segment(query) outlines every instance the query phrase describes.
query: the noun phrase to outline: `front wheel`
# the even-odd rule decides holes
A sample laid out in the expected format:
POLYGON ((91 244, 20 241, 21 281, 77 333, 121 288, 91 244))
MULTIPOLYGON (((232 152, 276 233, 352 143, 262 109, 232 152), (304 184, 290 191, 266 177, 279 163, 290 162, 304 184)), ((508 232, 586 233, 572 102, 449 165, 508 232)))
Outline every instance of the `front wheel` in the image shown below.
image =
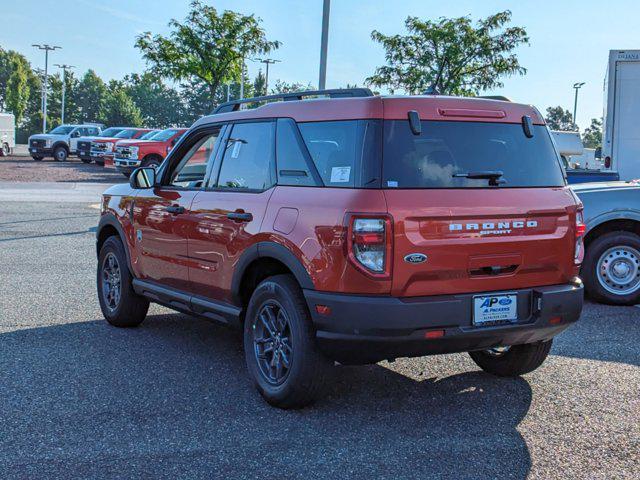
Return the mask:
POLYGON ((32 159, 35 161, 41 161, 43 160, 43 156, 37 155, 32 155, 32 159))
POLYGON ((291 275, 278 275, 268 278, 260 283, 252 295, 248 306, 244 328, 244 343, 245 357, 249 373, 256 387, 265 400, 273 406, 285 409, 303 407, 311 403, 321 395, 332 363, 319 351, 315 341, 315 335, 306 303, 300 287, 291 275))
POLYGON ((162 161, 161 159, 154 157, 149 157, 151 158, 144 159, 141 163, 141 167, 145 167, 157 169, 161 163, 162 161))
POLYGON ((99 303, 105 319, 112 325, 119 327, 134 327, 140 325, 146 316, 149 306, 148 300, 136 294, 132 285, 132 276, 129 270, 123 244, 118 237, 112 236, 106 240, 100 250, 97 274, 97 284, 99 303))
POLYGON ((59 146, 54 149, 53 155, 55 160, 61 162, 66 161, 68 157, 68 153, 65 147, 59 146))
POLYGON ((544 362, 548 355, 552 344, 552 340, 533 343, 510 346, 498 347, 487 350, 469 352, 470 356, 475 363, 486 372, 497 376, 512 377, 519 376, 533 371, 539 367, 544 362))
POLYGON ((588 245, 581 271, 587 294, 596 301, 614 305, 632 305, 640 303, 640 236, 634 233, 626 231, 615 231, 600 236, 588 245))
POLYGON ((11 151, 11 150, 8 144, 3 142, 2 147, 0 150, 0 156, 4 156, 5 157, 10 155, 11 151))

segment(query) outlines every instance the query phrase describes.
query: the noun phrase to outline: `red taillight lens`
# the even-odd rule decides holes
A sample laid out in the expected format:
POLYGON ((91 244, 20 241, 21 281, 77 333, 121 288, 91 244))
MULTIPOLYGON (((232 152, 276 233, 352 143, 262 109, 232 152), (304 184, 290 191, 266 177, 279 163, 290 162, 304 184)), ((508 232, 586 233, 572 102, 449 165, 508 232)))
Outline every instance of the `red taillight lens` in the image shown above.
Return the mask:
POLYGON ((578 210, 576 214, 576 220, 575 233, 576 239, 575 246, 574 259, 574 263, 577 265, 581 264, 584 258, 584 236, 586 232, 586 226, 584 223, 583 210, 578 210))
POLYGON ((381 217, 362 217, 353 215, 350 219, 349 226, 349 239, 348 243, 349 257, 356 266, 367 273, 376 276, 382 276, 387 277, 390 273, 391 253, 391 222, 389 218, 385 216, 381 217))

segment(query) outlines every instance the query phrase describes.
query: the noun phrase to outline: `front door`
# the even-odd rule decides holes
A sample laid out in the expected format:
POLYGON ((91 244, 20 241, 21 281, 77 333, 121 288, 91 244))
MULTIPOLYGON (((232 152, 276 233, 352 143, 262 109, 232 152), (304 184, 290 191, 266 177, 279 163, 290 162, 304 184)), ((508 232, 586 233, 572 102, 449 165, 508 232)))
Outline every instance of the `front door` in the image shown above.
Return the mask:
POLYGON ((228 127, 214 170, 220 173, 211 175, 208 188, 197 195, 192 203, 190 216, 194 224, 190 229, 189 246, 191 287, 194 294, 221 302, 231 303, 230 289, 235 265, 239 257, 248 247, 256 242, 255 236, 259 234, 269 199, 272 193, 275 182, 274 139, 275 127, 272 121, 240 123, 228 127))
POLYGON ((135 200, 134 211, 134 222, 139 278, 164 286, 183 291, 189 291, 188 252, 188 233, 192 224, 190 213, 193 200, 203 187, 209 161, 213 156, 215 143, 219 133, 219 127, 204 134, 196 134, 191 147, 187 142, 182 153, 176 151, 176 158, 168 164, 166 173, 161 176, 160 185, 152 189, 140 191, 135 200))

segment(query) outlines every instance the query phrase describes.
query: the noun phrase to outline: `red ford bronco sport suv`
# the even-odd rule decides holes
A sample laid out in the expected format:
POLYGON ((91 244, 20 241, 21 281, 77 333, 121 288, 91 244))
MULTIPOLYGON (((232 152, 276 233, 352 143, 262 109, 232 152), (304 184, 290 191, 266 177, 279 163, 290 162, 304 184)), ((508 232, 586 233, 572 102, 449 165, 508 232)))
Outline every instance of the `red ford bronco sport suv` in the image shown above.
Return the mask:
POLYGON ((243 328, 245 357, 250 376, 265 400, 281 408, 302 407, 318 396, 334 362, 360 364, 404 357, 466 351, 484 371, 503 376, 517 376, 534 370, 547 358, 553 337, 579 319, 583 302, 583 286, 577 275, 583 253, 581 204, 566 185, 560 160, 543 120, 536 108, 504 101, 437 96, 375 97, 367 88, 289 94, 230 102, 193 124, 158 169, 135 169, 128 185, 114 186, 104 193, 97 236, 99 302, 107 322, 120 327, 135 327, 144 320, 150 302, 243 328), (269 102, 255 109, 241 109, 241 104, 269 102))

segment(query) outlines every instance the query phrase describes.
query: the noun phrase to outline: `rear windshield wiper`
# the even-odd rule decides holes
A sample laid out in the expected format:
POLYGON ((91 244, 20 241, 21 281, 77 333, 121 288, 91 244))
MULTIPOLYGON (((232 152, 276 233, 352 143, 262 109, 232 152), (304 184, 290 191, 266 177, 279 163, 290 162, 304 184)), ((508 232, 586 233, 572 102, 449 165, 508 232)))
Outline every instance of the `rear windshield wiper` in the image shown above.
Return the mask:
POLYGON ((454 178, 482 179, 488 179, 491 186, 498 186, 502 184, 506 183, 506 180, 502 179, 503 173, 502 171, 472 171, 468 172, 452 174, 454 178))

